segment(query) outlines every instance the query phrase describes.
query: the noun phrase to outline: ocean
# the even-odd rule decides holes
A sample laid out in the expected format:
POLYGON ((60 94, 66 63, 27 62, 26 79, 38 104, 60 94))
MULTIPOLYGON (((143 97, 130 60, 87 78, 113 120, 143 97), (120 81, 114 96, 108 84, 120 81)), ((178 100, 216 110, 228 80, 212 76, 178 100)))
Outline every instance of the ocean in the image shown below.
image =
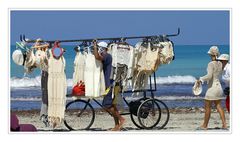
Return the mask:
MULTIPOLYGON (((156 72, 157 91, 155 93, 155 97, 164 101, 170 108, 183 107, 203 107, 203 103, 204 93, 207 87, 205 83, 203 86, 203 91, 201 95, 196 97, 192 93, 192 87, 196 79, 206 74, 207 63, 211 60, 207 52, 210 46, 211 45, 175 45, 174 52, 175 50, 175 59, 169 64, 160 66, 156 72)), ((21 110, 40 109, 41 104, 40 75, 40 70, 36 69, 33 73, 26 75, 24 73, 23 67, 15 64, 11 57, 10 62, 10 87, 11 109, 14 110, 21 110)), ((67 51, 64 55, 66 62, 66 72, 68 87, 68 92, 71 92, 73 69, 73 62, 75 57, 75 53, 73 49, 76 46, 66 45, 62 47, 64 47, 67 51)), ((230 50, 229 45, 218 45, 220 53, 224 53, 229 54, 230 50)), ((15 48, 15 45, 12 45, 10 51, 11 55, 15 48)), ((125 94, 123 95, 131 99, 132 94, 125 94)), ((93 107, 98 107, 95 103, 93 107)), ((223 88, 225 84, 222 82, 223 88)), ((141 97, 139 96, 133 96, 136 97, 141 97)))

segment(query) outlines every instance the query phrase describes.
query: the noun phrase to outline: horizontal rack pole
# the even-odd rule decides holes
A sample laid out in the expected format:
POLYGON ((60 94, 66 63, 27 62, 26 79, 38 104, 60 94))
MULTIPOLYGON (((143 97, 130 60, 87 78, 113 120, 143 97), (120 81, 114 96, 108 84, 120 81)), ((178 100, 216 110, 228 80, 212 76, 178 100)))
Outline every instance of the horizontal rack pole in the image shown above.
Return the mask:
MULTIPOLYGON (((43 40, 39 42, 43 42, 54 43, 55 41, 64 42, 85 42, 83 41, 88 42, 90 42, 94 40, 119 40, 123 39, 121 40, 131 39, 146 38, 148 39, 149 38, 163 36, 161 37, 165 37, 178 36, 180 33, 180 28, 178 28, 178 32, 175 34, 163 35, 159 35, 143 36, 134 36, 122 37, 106 38, 97 38, 83 39, 67 40, 43 40)), ((29 43, 33 43, 37 41, 38 40, 27 40, 25 39, 25 35, 20 35, 20 39, 22 40, 22 38, 25 42, 29 43)))

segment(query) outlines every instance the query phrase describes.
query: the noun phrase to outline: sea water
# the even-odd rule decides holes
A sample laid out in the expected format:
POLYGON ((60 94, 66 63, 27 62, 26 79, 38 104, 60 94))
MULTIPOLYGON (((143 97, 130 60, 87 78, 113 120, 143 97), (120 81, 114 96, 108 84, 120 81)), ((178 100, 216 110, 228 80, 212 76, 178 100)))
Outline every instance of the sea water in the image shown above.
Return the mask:
MULTIPOLYGON (((206 53, 211 45, 176 45, 174 49, 175 55, 175 59, 169 64, 165 65, 161 65, 156 72, 157 91, 154 93, 156 97, 162 100, 170 107, 203 107, 203 101, 201 101, 204 97, 204 93, 207 87, 205 83, 203 86, 203 91, 201 95, 197 97, 192 94, 192 87, 196 79, 206 74, 206 69, 211 57, 206 53)), ((13 50, 14 52, 15 46, 12 44, 10 52, 10 89, 11 105, 11 109, 17 110, 28 109, 39 109, 41 104, 41 94, 40 85, 41 83, 40 70, 36 69, 33 73, 29 74, 24 74, 24 70, 22 66, 19 66, 14 63, 11 57, 13 50)), ((75 51, 72 49, 76 46, 67 45, 69 46, 62 46, 67 50, 64 56, 66 60, 66 72, 68 88, 68 92, 71 92, 72 82, 73 68, 73 64, 75 56, 75 51)), ((229 54, 230 50, 229 45, 218 45, 219 49, 221 53, 229 54)), ((127 97, 132 97, 132 94, 123 94, 127 97)), ((224 88, 224 84, 222 83, 222 84, 224 88)))

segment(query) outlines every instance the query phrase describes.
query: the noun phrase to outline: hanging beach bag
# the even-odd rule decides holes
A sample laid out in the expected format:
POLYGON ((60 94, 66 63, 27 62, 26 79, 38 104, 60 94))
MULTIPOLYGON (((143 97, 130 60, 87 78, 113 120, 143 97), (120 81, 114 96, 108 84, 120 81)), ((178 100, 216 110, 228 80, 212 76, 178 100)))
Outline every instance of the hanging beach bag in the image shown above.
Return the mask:
POLYGON ((60 42, 58 41, 57 40, 54 44, 54 46, 51 51, 52 51, 52 54, 55 59, 59 59, 63 54, 63 50, 60 46, 60 42))
MULTIPOLYGON (((136 113, 138 113, 139 106, 145 101, 144 99, 140 99, 140 100, 131 101, 129 104, 129 109, 130 113, 136 116, 139 115, 136 113)), ((139 114, 140 117, 145 119, 146 118, 148 117, 150 109, 151 109, 151 104, 144 104, 146 105, 142 106, 139 112, 139 114)))
POLYGON ((72 95, 75 96, 84 96, 85 94, 85 85, 81 80, 79 84, 78 82, 73 88, 72 91, 72 95))
POLYGON ((135 100, 137 101, 131 101, 129 104, 129 109, 130 113, 136 116, 137 116, 137 112, 140 105, 141 105, 141 101, 139 100, 135 100))
POLYGON ((20 50, 19 49, 15 50, 12 54, 12 58, 15 64, 16 63, 18 65, 23 66, 26 58, 26 54, 25 54, 20 50))
POLYGON ((27 53, 29 50, 29 49, 26 45, 26 43, 20 42, 16 42, 16 49, 12 54, 12 58, 15 64, 16 63, 18 65, 24 66, 26 60, 27 54, 27 53))

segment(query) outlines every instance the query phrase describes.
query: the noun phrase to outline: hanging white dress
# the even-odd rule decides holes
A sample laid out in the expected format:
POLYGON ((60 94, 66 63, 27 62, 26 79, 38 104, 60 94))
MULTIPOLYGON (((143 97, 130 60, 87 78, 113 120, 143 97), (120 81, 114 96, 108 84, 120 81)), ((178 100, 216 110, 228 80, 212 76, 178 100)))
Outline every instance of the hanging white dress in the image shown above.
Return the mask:
POLYGON ((51 51, 49 52, 50 56, 48 61, 49 65, 48 72, 49 73, 48 78, 48 114, 50 125, 54 126, 53 127, 61 123, 64 118, 65 106, 66 100, 67 86, 65 70, 65 60, 63 56, 59 59, 55 59, 52 55, 51 51))
POLYGON ((85 61, 85 57, 84 53, 80 52, 77 52, 74 62, 74 66, 73 81, 73 86, 74 86, 78 83, 76 82, 83 81, 84 81, 84 75, 85 61))
POLYGON ((105 83, 103 71, 103 66, 101 61, 95 59, 95 57, 89 50, 87 54, 86 55, 85 61, 86 63, 84 71, 85 90, 85 96, 91 98, 98 97, 104 94, 105 90, 105 83))

